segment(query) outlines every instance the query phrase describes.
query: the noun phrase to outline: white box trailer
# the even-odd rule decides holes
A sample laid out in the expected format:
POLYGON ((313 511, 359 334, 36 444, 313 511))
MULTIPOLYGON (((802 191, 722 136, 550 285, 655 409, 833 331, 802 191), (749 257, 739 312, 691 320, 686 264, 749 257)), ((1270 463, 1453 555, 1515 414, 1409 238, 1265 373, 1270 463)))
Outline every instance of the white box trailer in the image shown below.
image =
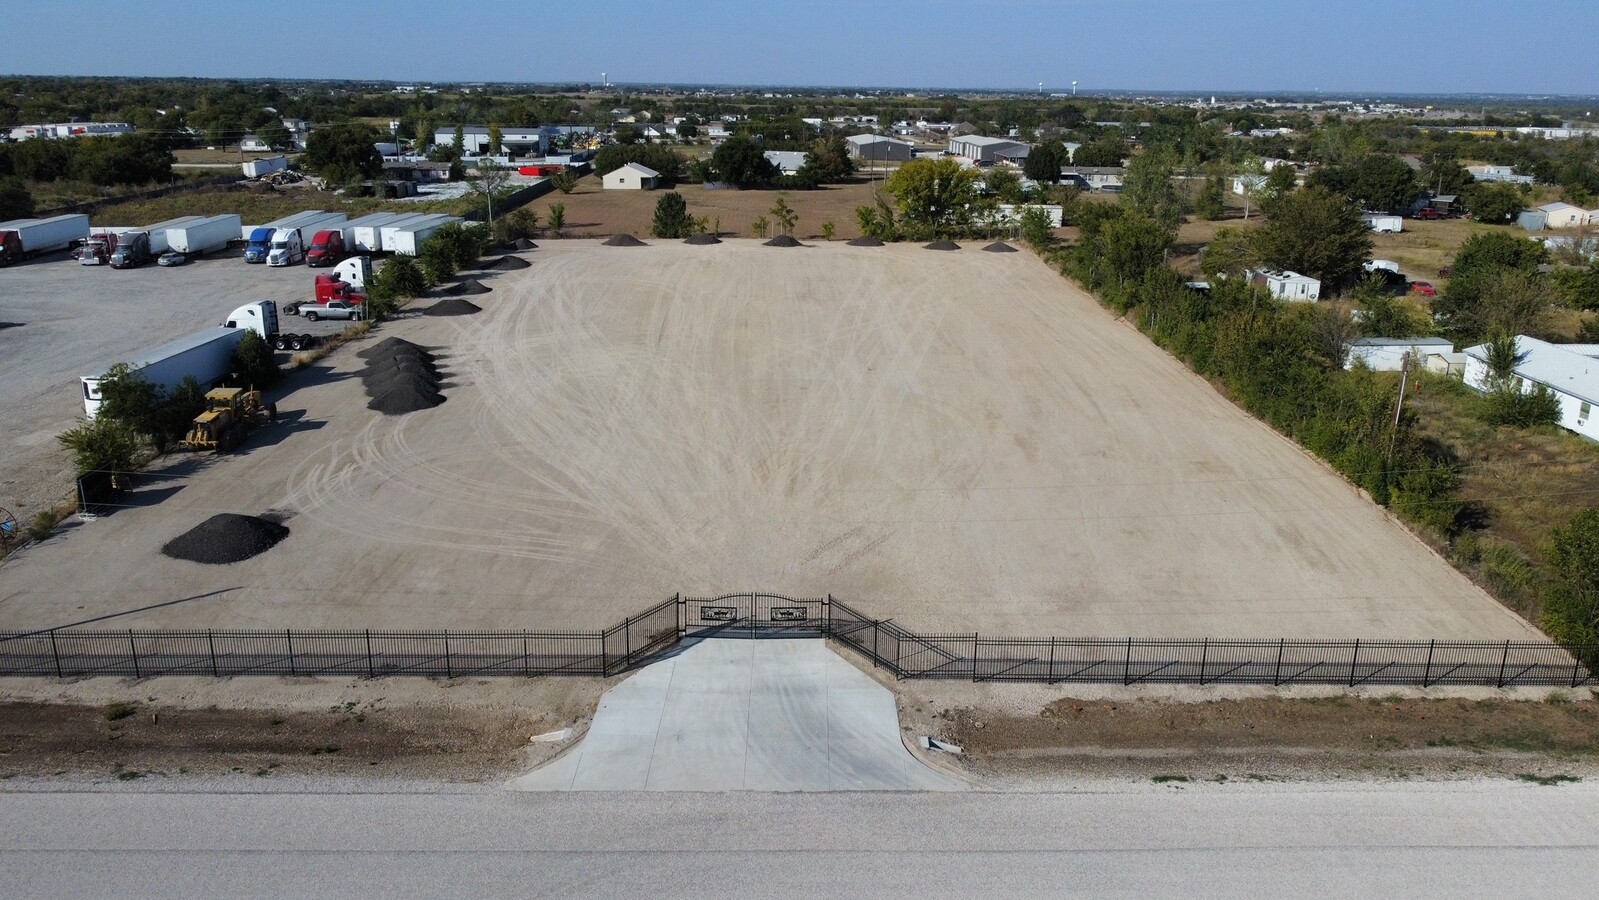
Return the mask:
POLYGON ((410 214, 403 213, 383 212, 370 214, 346 223, 344 227, 344 239, 346 252, 376 252, 381 250, 381 237, 378 228, 410 214))
MULTIPOLYGON (((275 304, 270 301, 256 301, 235 309, 221 324, 183 337, 122 360, 144 380, 169 392, 179 387, 185 378, 192 377, 206 390, 233 371, 235 351, 247 332, 255 331, 271 344, 277 336, 279 321, 275 304)), ((80 377, 80 388, 86 417, 94 419, 103 400, 99 386, 111 366, 107 365, 97 375, 80 377)))
POLYGON ((243 174, 248 178, 257 178, 274 172, 283 171, 289 167, 287 157, 279 155, 260 159, 246 161, 241 164, 243 174))
POLYGON ((18 219, 0 223, 0 234, 11 233, 16 244, 16 252, 25 258, 66 249, 76 241, 86 240, 90 232, 88 214, 68 214, 45 218, 18 219))
POLYGON ((394 252, 406 255, 417 256, 421 245, 438 230, 448 225, 463 221, 460 217, 445 215, 438 221, 430 221, 402 228, 394 234, 394 252))
POLYGON ((170 250, 191 255, 200 255, 222 249, 241 231, 241 220, 238 214, 221 214, 174 226, 165 229, 166 242, 170 250))
POLYGON ((403 215, 379 227, 379 242, 373 251, 393 252, 394 235, 401 229, 413 225, 422 223, 435 214, 415 213, 403 215))
POLYGON ((1376 233, 1401 233, 1403 229, 1403 220, 1402 216, 1383 214, 1367 214, 1363 217, 1367 222, 1370 229, 1376 233))

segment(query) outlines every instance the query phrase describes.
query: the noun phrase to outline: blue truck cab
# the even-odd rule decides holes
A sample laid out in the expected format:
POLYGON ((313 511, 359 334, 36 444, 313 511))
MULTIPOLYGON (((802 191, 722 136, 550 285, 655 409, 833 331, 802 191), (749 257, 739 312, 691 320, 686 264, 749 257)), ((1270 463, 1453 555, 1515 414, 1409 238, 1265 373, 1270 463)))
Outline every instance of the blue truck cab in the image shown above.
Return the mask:
POLYGON ((274 229, 270 227, 258 227, 251 231, 245 253, 245 262, 250 263, 263 263, 267 261, 274 229))

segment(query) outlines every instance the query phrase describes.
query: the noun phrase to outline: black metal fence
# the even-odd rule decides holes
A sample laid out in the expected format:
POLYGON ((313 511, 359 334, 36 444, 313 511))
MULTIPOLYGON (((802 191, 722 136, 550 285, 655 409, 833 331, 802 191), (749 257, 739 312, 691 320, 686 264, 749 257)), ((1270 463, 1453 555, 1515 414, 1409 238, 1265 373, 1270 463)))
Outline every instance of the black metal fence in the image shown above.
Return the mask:
POLYGON ((192 675, 365 676, 614 675, 654 660, 687 637, 830 637, 901 679, 926 678, 1050 683, 1343 685, 1432 686, 1442 685, 1579 687, 1597 680, 1582 660, 1599 658, 1599 647, 1566 647, 1542 642, 1070 639, 985 637, 975 634, 917 634, 889 621, 872 619, 833 597, 796 599, 774 594, 749 593, 697 598, 674 596, 603 631, 481 632, 158 631, 54 630, 0 633, 0 675, 45 677, 192 675))

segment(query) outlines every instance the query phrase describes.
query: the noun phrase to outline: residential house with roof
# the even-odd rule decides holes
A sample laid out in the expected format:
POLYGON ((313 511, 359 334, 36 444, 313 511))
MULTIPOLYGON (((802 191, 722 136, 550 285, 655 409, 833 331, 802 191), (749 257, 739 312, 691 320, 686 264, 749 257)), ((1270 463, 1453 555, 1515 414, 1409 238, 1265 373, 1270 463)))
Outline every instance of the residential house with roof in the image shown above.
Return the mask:
MULTIPOLYGON (((1593 416, 1595 406, 1599 406, 1599 344, 1554 344, 1522 335, 1516 338, 1518 352, 1513 384, 1522 391, 1530 391, 1541 385, 1555 394, 1560 404, 1560 426, 1594 440, 1599 440, 1599 420, 1593 416)), ((1491 384, 1492 372, 1488 365, 1488 345, 1483 344, 1466 348, 1465 384, 1485 393, 1491 384)))

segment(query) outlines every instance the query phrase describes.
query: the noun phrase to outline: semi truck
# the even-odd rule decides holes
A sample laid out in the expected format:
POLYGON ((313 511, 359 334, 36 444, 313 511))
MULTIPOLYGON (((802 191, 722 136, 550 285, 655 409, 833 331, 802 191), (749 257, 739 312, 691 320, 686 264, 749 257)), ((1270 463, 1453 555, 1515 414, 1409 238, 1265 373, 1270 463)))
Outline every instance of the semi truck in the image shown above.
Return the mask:
POLYGON ((319 231, 340 228, 348 219, 343 213, 324 213, 295 225, 278 228, 273 235, 267 257, 267 265, 272 266, 284 266, 297 264, 305 258, 305 251, 312 237, 319 231))
MULTIPOLYGON (((199 331, 122 360, 146 381, 169 392, 179 387, 186 378, 192 377, 204 388, 208 389, 233 372, 234 353, 247 332, 256 332, 278 349, 303 349, 317 340, 310 335, 286 334, 280 331, 278 312, 272 301, 254 301, 237 308, 219 325, 199 331), (301 346, 290 346, 297 341, 301 346)), ((97 375, 80 377, 80 388, 85 414, 90 419, 95 417, 103 401, 100 386, 111 366, 107 365, 97 375)))
POLYGON ((381 227, 392 223, 399 219, 412 218, 419 214, 399 213, 375 213, 348 223, 346 233, 346 245, 353 252, 377 253, 382 251, 381 227))
POLYGON ((426 221, 401 228, 394 233, 393 252, 413 256, 418 255, 420 246, 438 230, 448 225, 462 222, 462 218, 451 216, 440 216, 438 221, 426 221))
POLYGON ((323 229, 313 235, 310 247, 306 251, 306 263, 308 267, 318 267, 331 266, 344 259, 349 252, 345 240, 345 231, 341 229, 323 229))
POLYGON ((353 318, 343 311, 355 306, 357 314, 363 310, 367 297, 357 286, 340 279, 337 274, 323 274, 315 276, 313 299, 282 303, 281 310, 283 314, 293 316, 302 315, 312 321, 322 318, 353 318), (337 308, 338 312, 329 312, 326 307, 333 303, 341 304, 337 308))
POLYGON ((335 267, 332 273, 333 277, 346 283, 357 289, 364 289, 372 277, 373 271, 371 259, 365 256, 355 256, 344 260, 335 267))
POLYGON ((116 246, 109 258, 111 268, 118 269, 135 268, 148 262, 152 262, 162 253, 166 252, 166 231, 134 231, 124 232, 117 236, 116 246))
POLYGON ((86 240, 90 232, 89 217, 85 214, 70 214, 40 219, 18 219, 0 223, 0 266, 8 265, 36 256, 69 248, 75 243, 86 240))
POLYGON ((247 242, 244 260, 248 263, 266 263, 274 233, 280 228, 295 228, 310 222, 319 221, 331 214, 321 210, 308 210, 252 228, 241 228, 241 234, 247 242))
POLYGON ((169 225, 164 229, 168 250, 192 256, 201 255, 225 248, 241 230, 240 216, 236 214, 222 214, 209 217, 199 218, 191 222, 169 225))

